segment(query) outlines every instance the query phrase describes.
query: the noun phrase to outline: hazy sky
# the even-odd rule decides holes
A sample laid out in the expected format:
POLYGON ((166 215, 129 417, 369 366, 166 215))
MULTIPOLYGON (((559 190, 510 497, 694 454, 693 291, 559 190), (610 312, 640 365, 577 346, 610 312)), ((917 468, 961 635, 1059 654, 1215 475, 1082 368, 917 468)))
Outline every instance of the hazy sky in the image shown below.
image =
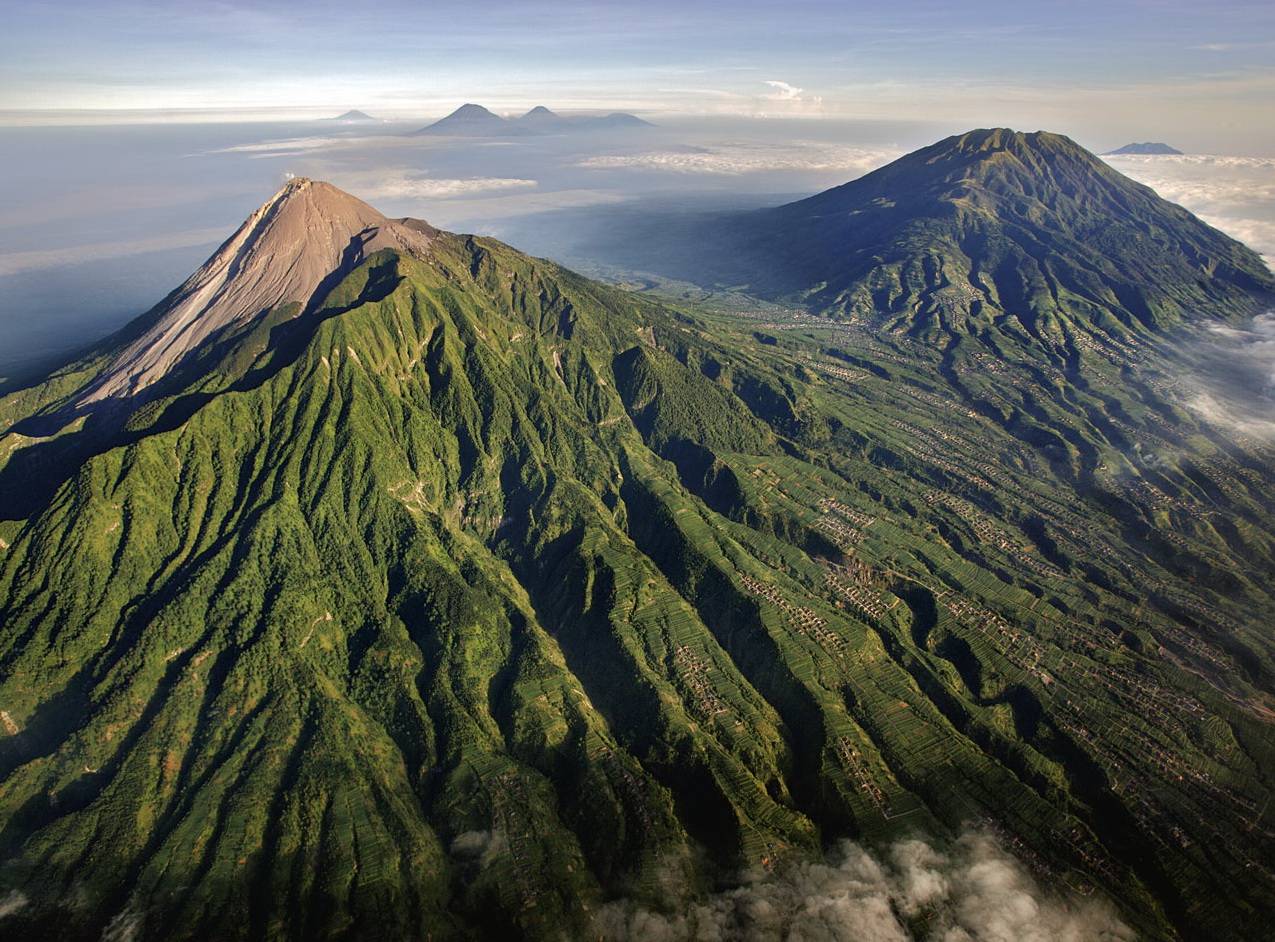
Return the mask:
POLYGON ((0 110, 99 109, 286 109, 298 118, 354 108, 393 118, 440 115, 469 100, 506 112, 544 103, 559 109, 620 109, 651 113, 892 117, 1051 129, 1091 139, 1170 139, 1187 149, 1256 154, 1275 151, 1269 128, 1275 96, 1275 3, 1265 0, 832 0, 584 2, 537 0, 341 0, 218 2, 199 0, 0 0, 5 49, 0 61, 0 110))

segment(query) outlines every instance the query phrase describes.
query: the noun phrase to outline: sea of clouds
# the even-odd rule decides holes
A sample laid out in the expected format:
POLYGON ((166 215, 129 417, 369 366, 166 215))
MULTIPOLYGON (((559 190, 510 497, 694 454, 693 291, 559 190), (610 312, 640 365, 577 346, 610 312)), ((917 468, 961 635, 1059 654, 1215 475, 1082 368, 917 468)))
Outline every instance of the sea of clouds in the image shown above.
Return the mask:
POLYGON ((1131 178, 1152 187, 1159 195, 1190 210, 1210 224, 1254 248, 1275 265, 1275 159, 1213 155, 1188 154, 1184 155, 1119 155, 1105 158, 1109 164, 1131 178))
MULTIPOLYGON (((903 122, 812 122, 754 119, 683 122, 620 135, 551 135, 510 140, 468 140, 410 136, 418 125, 377 125, 344 132, 329 123, 0 128, 7 170, 0 178, 0 374, 87 345, 147 310, 188 275, 291 174, 329 180, 392 216, 414 216, 448 229, 494 235, 532 254, 577 260, 587 256, 579 234, 597 230, 610 212, 652 207, 743 208, 784 202, 839 185, 957 129, 903 122)), ((1214 155, 1109 157, 1109 164, 1275 259, 1275 159, 1214 155)))
POLYGON ((1214 325, 1192 351, 1200 365, 1197 375, 1191 378, 1192 394, 1188 402, 1194 410, 1212 423, 1246 436, 1275 442, 1275 312, 1268 312, 1243 325, 1214 325))

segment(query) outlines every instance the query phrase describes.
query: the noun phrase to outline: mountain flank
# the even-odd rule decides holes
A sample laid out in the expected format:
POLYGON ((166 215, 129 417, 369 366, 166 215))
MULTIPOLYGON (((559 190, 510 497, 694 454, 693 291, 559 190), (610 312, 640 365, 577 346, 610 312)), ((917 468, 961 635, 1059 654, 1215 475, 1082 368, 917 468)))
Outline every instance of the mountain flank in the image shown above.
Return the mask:
POLYGON ((602 241, 608 260, 702 284, 731 286, 835 316, 904 330, 969 332, 1010 319, 1043 343, 1064 348, 1073 333, 1124 336, 1199 317, 1251 314, 1275 284, 1258 254, 1120 173, 1064 136, 987 128, 948 138, 834 189, 775 209, 701 217, 664 216, 602 241))
POLYGON ((788 307, 664 306, 489 240, 386 217, 325 183, 291 180, 167 301, 81 359, 0 398, 0 927, 6 938, 83 940, 592 939, 664 931, 676 940, 747 937, 763 914, 778 934, 828 928, 853 938, 866 910, 897 940, 988 936, 1045 920, 1065 936, 1240 942, 1275 921, 1272 718, 1275 714, 1275 529, 1272 443, 1193 410, 1189 354, 1167 305, 1148 318, 1128 284, 1189 269, 1232 318, 1269 276, 1235 245, 1104 171, 1062 137, 982 131, 941 143, 828 196, 759 215, 820 259, 876 277, 881 294, 856 295, 864 275, 826 286, 836 318, 788 307), (1099 272, 1076 235, 1084 221, 1087 241, 1142 236, 1099 272), (995 843, 1002 851, 948 879, 939 863, 995 843), (854 841, 829 867, 825 850, 854 841))

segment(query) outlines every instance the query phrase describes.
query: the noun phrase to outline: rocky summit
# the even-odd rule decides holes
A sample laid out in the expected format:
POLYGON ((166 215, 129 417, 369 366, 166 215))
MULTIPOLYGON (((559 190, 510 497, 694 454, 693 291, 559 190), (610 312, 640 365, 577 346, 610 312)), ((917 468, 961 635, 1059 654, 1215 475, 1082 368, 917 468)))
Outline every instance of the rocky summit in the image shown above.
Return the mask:
MULTIPOLYGON (((1272 722, 1275 718, 1275 518, 1269 498, 1275 455, 1270 442, 1194 411, 1183 330, 1260 311, 1272 279, 1256 256, 1054 135, 983 131, 948 140, 822 196, 750 217, 776 266, 755 277, 762 290, 811 302, 753 313, 657 304, 484 239, 392 220, 325 183, 292 180, 166 302, 79 360, 0 398, 0 905, 6 939, 640 938, 654 926, 671 938, 738 937, 764 913, 780 931, 809 919, 815 886, 886 887, 872 913, 893 939, 970 936, 992 872, 1030 910, 1102 938, 1241 940, 1275 920, 1272 722), (982 845, 998 845, 1000 869, 907 884, 982 845)), ((742 224, 726 231, 736 247, 760 248, 742 224)), ((859 913, 844 891, 825 912, 859 913)))

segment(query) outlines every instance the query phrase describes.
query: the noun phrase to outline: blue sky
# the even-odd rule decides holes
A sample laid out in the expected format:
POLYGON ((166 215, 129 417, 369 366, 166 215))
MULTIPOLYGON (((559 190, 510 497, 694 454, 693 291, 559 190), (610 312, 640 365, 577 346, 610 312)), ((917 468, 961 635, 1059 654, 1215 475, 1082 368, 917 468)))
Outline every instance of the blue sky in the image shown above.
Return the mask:
POLYGON ((471 99, 506 112, 542 103, 564 109, 622 109, 652 113, 934 118, 1094 131, 1105 126, 1253 137, 1270 120, 1275 94, 1275 3, 1243 0, 1055 0, 959 2, 848 0, 650 2, 646 3, 358 0, 256 3, 128 0, 0 0, 6 47, 0 62, 0 109, 286 110, 302 117, 355 107, 392 117, 438 116, 471 99))

